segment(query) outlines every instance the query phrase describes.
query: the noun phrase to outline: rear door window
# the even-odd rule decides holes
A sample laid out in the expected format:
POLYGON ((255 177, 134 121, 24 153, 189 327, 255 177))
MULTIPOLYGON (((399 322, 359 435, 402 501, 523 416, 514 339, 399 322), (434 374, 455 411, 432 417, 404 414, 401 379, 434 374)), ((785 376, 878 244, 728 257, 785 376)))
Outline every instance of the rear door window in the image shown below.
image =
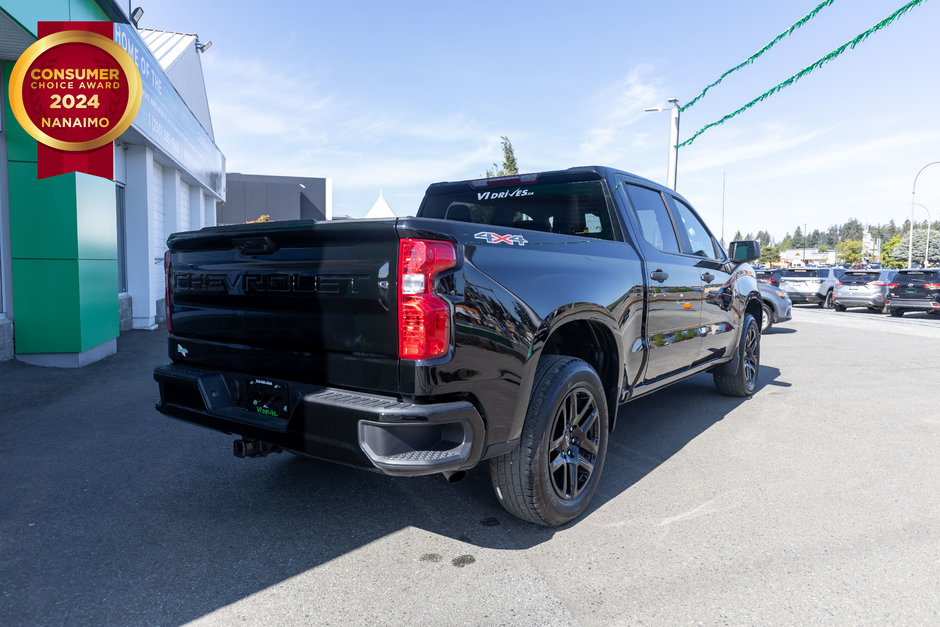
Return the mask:
POLYGON ((658 249, 666 252, 678 254, 680 249, 672 221, 661 194, 657 191, 647 188, 634 185, 625 185, 626 192, 637 218, 644 239, 658 249))

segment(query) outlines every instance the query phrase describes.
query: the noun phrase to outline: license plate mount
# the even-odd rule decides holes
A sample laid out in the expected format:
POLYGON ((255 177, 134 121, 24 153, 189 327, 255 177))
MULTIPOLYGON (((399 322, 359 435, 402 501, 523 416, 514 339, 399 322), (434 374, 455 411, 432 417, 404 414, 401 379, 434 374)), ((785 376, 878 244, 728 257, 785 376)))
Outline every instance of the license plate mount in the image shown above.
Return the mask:
POLYGON ((289 414, 290 403, 289 398, 289 388, 285 383, 259 378, 248 379, 247 388, 247 408, 251 411, 262 415, 280 418, 287 418, 289 414))

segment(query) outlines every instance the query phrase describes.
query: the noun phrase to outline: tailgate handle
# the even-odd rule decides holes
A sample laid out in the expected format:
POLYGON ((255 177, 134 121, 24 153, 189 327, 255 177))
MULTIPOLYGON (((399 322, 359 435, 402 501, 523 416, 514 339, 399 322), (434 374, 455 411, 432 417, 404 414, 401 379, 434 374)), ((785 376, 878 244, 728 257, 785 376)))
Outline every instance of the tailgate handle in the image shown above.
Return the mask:
POLYGON ((264 236, 260 237, 232 238, 232 245, 242 253, 254 255, 261 254, 270 254, 277 251, 280 247, 269 237, 264 236))

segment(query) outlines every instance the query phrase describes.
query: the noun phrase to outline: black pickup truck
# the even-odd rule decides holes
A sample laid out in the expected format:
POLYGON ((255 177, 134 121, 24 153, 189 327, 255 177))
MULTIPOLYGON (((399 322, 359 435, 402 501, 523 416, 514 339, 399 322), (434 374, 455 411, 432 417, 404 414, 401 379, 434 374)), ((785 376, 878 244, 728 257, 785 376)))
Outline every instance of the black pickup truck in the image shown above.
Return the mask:
POLYGON ((758 381, 761 299, 750 261, 760 256, 757 242, 733 242, 727 255, 685 199, 663 186, 627 173, 603 167, 578 167, 569 170, 430 185, 416 217, 381 220, 295 221, 205 228, 170 236, 165 262, 170 364, 154 369, 161 396, 156 408, 166 415, 239 436, 234 453, 243 458, 284 450, 394 475, 410 476, 440 473, 455 481, 483 460, 489 460, 492 483, 499 501, 510 513, 536 524, 560 525, 583 513, 597 487, 605 459, 608 436, 627 402, 700 372, 711 371, 720 393, 750 396, 758 381))

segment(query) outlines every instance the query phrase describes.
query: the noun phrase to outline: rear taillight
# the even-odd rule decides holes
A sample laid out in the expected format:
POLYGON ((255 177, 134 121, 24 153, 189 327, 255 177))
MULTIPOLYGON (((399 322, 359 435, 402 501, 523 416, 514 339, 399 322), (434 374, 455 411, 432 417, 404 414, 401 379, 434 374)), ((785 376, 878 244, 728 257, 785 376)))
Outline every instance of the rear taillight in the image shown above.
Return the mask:
POLYGON ((940 290, 940 283, 925 283, 924 285, 925 289, 930 290, 940 290))
POLYGON ((890 283, 886 285, 890 288, 898 287, 899 284, 897 283, 890 283))
POLYGON ((837 285, 842 285, 844 284, 840 281, 838 281, 834 284, 837 285))
POLYGON ((872 287, 880 286, 884 286, 887 284, 883 281, 871 281, 866 284, 867 286, 872 287))
POLYGON ((456 250, 453 244, 447 242, 412 239, 401 239, 399 247, 399 358, 412 360, 429 359, 443 356, 448 352, 450 344, 450 310, 448 304, 434 293, 434 280, 437 275, 456 266, 456 250))
POLYGON ((172 303, 171 272, 170 251, 166 250, 164 257, 165 281, 165 297, 166 321, 168 332, 173 333, 172 316, 172 303))

